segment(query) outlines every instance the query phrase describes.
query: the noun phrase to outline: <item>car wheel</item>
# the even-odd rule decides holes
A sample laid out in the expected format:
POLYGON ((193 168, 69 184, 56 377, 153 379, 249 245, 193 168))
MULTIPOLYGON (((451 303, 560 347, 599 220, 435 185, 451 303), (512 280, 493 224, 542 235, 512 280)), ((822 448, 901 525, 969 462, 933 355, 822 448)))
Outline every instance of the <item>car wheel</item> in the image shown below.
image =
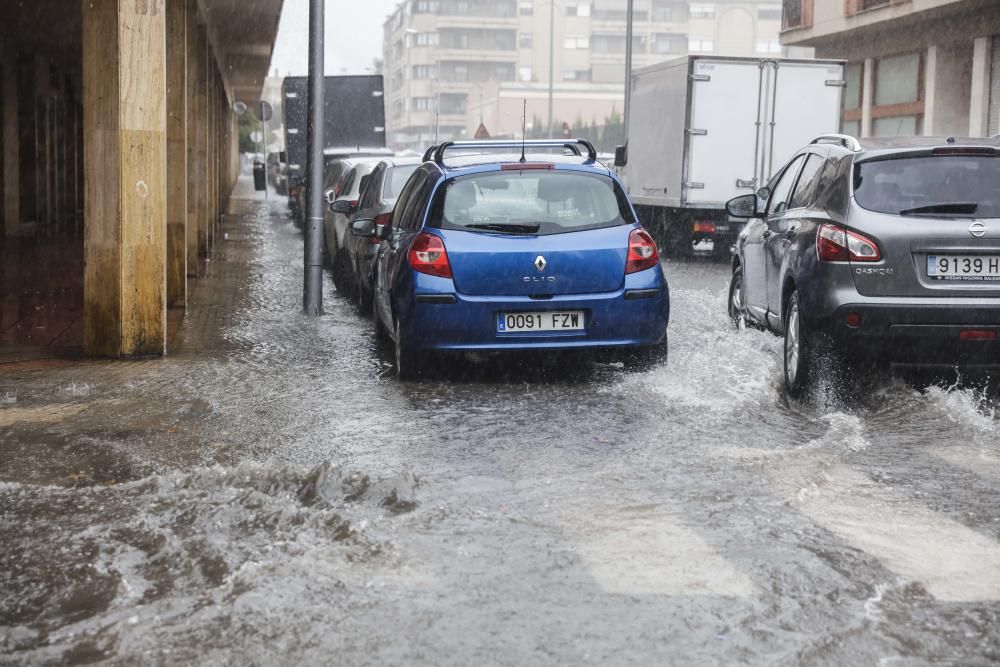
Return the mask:
POLYGON ((404 381, 415 379, 419 373, 419 366, 415 350, 407 344, 402 333, 402 329, 397 319, 395 326, 395 339, 394 343, 396 372, 399 379, 404 381))
POLYGON ((346 250, 342 249, 337 252, 333 259, 332 271, 334 284, 338 291, 347 297, 351 297, 351 291, 353 284, 348 256, 346 250))
POLYGON ((784 328, 784 385, 787 394, 793 398, 799 398, 807 391, 816 367, 812 336, 802 318, 798 292, 794 291, 791 296, 785 309, 784 328))
POLYGON ((373 307, 374 299, 371 289, 359 285, 356 291, 359 309, 363 313, 369 313, 373 312, 373 307))
POLYGON ((743 287, 744 283, 743 278, 743 266, 738 266, 733 273, 731 280, 728 299, 728 315, 737 330, 744 330, 747 326, 748 320, 743 287))

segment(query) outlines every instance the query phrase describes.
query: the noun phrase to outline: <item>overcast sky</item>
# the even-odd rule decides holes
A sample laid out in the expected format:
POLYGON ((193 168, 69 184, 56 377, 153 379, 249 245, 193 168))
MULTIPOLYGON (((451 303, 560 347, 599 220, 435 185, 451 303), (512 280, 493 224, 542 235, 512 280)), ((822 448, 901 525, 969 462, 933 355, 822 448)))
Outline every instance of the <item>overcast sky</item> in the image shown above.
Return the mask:
MULTIPOLYGON (((382 28, 385 17, 398 5, 399 0, 326 0, 325 21, 325 71, 326 75, 343 74, 364 74, 366 68, 371 66, 373 59, 381 57, 383 32, 382 28)), ((308 62, 308 0, 285 0, 271 64, 271 72, 278 70, 281 75, 306 75, 308 62)))

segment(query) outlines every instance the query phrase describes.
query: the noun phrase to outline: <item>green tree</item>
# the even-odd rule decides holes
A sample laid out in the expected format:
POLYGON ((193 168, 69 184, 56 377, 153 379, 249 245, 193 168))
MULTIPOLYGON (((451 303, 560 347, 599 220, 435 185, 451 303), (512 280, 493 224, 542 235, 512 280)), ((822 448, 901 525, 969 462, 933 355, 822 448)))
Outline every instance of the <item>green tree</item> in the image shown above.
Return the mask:
POLYGON ((261 129, 261 125, 253 110, 248 109, 243 115, 239 117, 238 125, 239 133, 239 149, 241 153, 253 153, 259 151, 259 144, 253 141, 250 136, 253 132, 261 129))

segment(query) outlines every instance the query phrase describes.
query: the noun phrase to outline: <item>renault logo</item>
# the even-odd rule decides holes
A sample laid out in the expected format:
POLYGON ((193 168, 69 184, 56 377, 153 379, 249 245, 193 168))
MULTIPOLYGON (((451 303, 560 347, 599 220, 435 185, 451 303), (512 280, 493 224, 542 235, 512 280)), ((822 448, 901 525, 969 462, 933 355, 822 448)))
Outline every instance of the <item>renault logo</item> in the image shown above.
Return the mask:
POLYGON ((543 272, 547 266, 547 262, 544 256, 539 255, 534 261, 534 265, 538 272, 543 272))
POLYGON ((969 230, 970 234, 977 238, 983 237, 987 231, 985 225, 981 222, 977 221, 970 224, 969 230))

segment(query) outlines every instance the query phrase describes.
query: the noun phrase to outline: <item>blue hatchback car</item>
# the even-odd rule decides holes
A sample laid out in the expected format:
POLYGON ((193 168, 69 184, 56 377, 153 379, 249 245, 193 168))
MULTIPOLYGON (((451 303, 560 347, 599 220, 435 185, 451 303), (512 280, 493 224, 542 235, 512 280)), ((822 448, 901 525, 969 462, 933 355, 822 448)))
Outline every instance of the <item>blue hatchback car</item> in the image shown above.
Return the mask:
POLYGON ((655 242, 642 227, 616 175, 597 161, 595 149, 587 140, 487 142, 446 142, 430 149, 399 195, 390 224, 378 228, 371 219, 352 222, 352 234, 382 239, 372 270, 375 288, 374 313, 376 328, 394 341, 397 373, 402 378, 414 377, 433 353, 581 350, 615 353, 626 361, 646 362, 666 356, 669 295, 655 242))

